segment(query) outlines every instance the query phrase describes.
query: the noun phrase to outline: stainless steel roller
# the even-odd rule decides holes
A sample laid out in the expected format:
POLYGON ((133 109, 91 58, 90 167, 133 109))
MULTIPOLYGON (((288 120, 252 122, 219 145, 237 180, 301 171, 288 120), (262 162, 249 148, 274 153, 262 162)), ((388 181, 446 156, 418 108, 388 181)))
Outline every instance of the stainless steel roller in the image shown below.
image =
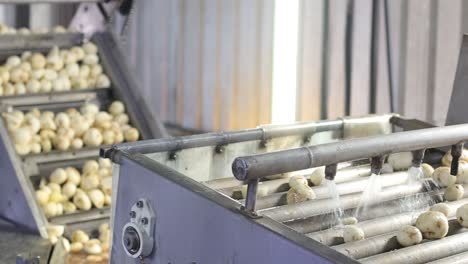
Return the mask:
MULTIPOLYGON (((401 247, 396 238, 397 231, 391 232, 367 238, 363 240, 352 242, 331 247, 338 251, 355 259, 359 259, 395 250, 401 248, 401 247)), ((460 233, 467 232, 468 230, 460 226, 455 218, 449 221, 449 233, 446 235, 448 236, 460 233)))
MULTIPOLYGON (((396 215, 392 214, 384 217, 374 218, 373 219, 357 223, 356 225, 362 229, 366 235, 366 237, 370 237, 394 231, 405 225, 413 225, 420 213, 421 214, 430 208, 422 208, 422 209, 405 213, 397 214, 396 215)), ((342 229, 338 227, 336 228, 332 228, 322 231, 306 234, 310 237, 328 246, 339 244, 339 240, 336 238, 342 236, 342 229)), ((450 208, 450 212, 449 217, 453 217, 458 207, 468 203, 468 198, 460 200, 446 203, 450 208)), ((468 197, 468 195, 464 196, 468 197)))
MULTIPOLYGON (((348 181, 343 183, 337 184, 337 190, 340 195, 344 195, 361 192, 365 189, 369 179, 368 177, 362 178, 359 176, 356 180, 348 181)), ((276 192, 276 193, 263 197, 257 198, 256 208, 259 210, 271 207, 281 206, 286 204, 286 198, 287 192, 276 192)), ((392 186, 403 184, 408 181, 408 172, 397 172, 395 173, 381 175, 379 180, 383 187, 387 187, 392 186)), ((319 185, 321 186, 312 187, 316 196, 316 200, 322 199, 331 198, 329 187, 323 185, 319 185)), ((370 169, 367 165, 366 172, 370 172, 370 169)), ((289 185, 284 187, 285 190, 289 190, 289 185)), ((240 203, 245 203, 245 200, 241 200, 240 203)), ((357 172, 355 172, 359 175, 364 175, 357 172)), ((263 182, 264 185, 268 182, 263 182)), ((350 170, 350 174, 352 174, 350 170)))
MULTIPOLYGON (((331 199, 324 199, 319 202, 312 200, 296 204, 286 205, 270 209, 259 210, 260 213, 272 218, 273 219, 282 222, 290 220, 305 218, 315 215, 327 213, 333 211, 337 204, 331 199)), ((374 200, 368 202, 370 205, 405 196, 421 192, 425 190, 423 186, 415 185, 410 186, 404 185, 397 186, 384 188, 374 200)), ((340 200, 341 206, 344 209, 357 207, 361 199, 361 193, 353 194, 342 196, 340 200)))
POLYGON ((453 235, 446 237, 443 239, 435 240, 409 247, 373 256, 359 260, 360 262, 365 263, 393 264, 404 263, 411 263, 413 264, 424 263, 468 251, 468 232, 464 232, 462 233, 453 235))

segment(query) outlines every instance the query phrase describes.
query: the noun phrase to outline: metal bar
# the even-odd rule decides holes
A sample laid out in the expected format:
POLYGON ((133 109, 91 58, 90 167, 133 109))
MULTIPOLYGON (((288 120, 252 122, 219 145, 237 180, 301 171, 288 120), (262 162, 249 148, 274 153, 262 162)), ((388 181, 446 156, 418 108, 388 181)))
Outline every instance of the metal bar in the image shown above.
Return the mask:
MULTIPOLYGON (((250 129, 231 132, 208 133, 206 134, 173 138, 151 140, 147 140, 142 142, 126 143, 118 145, 118 150, 128 153, 138 153, 143 154, 170 151, 175 151, 183 149, 210 146, 224 145, 228 144, 255 140, 259 140, 288 135, 316 133, 326 131, 333 131, 342 129, 343 125, 343 120, 335 120, 331 121, 320 121, 315 123, 278 126, 275 127, 250 129)), ((109 158, 118 163, 119 155, 113 156, 116 149, 110 148, 101 148, 101 156, 109 158)))
POLYGON ((362 259, 359 262, 366 263, 392 264, 403 263, 410 263, 415 264, 420 263, 424 263, 467 251, 468 251, 468 232, 454 235, 438 240, 436 240, 393 251, 362 259))
POLYGON ((236 158, 232 165, 233 174, 239 180, 256 179, 271 175, 307 169, 308 168, 355 160, 363 158, 428 148, 433 148, 456 144, 464 140, 468 139, 468 125, 458 125, 423 129, 363 138, 350 139, 339 142, 325 144, 280 151, 269 153, 240 157, 236 158))
MULTIPOLYGON (((321 200, 319 204, 316 201, 312 200, 296 204, 287 205, 270 209, 260 210, 259 212, 263 215, 270 217, 275 220, 282 222, 309 217, 314 215, 327 213, 333 211, 336 206, 336 202, 331 199, 321 200)), ((378 196, 373 199, 369 204, 375 204, 399 197, 402 197, 420 192, 424 190, 424 187, 415 185, 409 186, 403 185, 383 189, 378 196)), ((340 198, 341 206, 342 209, 347 209, 357 207, 361 198, 361 194, 357 193, 344 196, 340 198)))
MULTIPOLYGON (((303 219, 293 220, 295 221, 285 222, 289 227, 301 233, 311 233, 329 228, 338 224, 334 213, 330 212, 329 214, 317 215, 303 219)), ((368 208, 365 215, 358 216, 358 221, 363 221, 375 218, 412 211, 410 207, 404 208, 401 207, 402 201, 413 199, 413 200, 420 196, 420 194, 416 194, 383 202, 368 208)), ((440 192, 433 192, 435 191, 429 193, 428 199, 435 200, 440 199, 440 192)), ((356 208, 344 209, 344 215, 353 215, 356 208)))

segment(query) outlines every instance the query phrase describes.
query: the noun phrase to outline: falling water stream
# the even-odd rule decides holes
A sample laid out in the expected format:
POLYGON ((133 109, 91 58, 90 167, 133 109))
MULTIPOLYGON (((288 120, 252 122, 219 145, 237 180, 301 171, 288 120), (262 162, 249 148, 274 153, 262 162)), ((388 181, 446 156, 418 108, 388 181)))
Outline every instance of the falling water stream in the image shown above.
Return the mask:
POLYGON ((379 175, 373 173, 369 178, 369 180, 362 194, 354 215, 357 219, 364 214, 366 214, 368 208, 371 204, 371 201, 375 199, 378 196, 382 189, 382 187, 379 175))
POLYGON ((412 211, 425 208, 431 206, 435 201, 427 191, 431 190, 432 188, 430 184, 428 179, 424 180, 424 174, 421 167, 410 167, 408 170, 408 177, 407 184, 408 186, 419 185, 425 188, 426 190, 417 194, 418 195, 408 196, 401 200, 400 211, 403 212, 412 211))
POLYGON ((340 226, 342 225, 342 221, 341 221, 344 216, 343 209, 342 209, 339 195, 335 181, 326 179, 325 182, 331 196, 331 197, 333 204, 334 221, 331 222, 334 224, 340 226))

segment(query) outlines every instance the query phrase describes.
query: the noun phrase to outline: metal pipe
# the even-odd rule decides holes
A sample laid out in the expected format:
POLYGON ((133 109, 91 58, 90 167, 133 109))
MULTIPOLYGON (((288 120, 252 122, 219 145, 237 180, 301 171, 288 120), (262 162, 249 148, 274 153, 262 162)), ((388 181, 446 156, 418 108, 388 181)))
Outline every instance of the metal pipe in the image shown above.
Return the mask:
MULTIPOLYGON (((401 227, 405 225, 413 225, 420 213, 427 211, 428 208, 422 208, 424 209, 399 214, 380 217, 357 223, 356 225, 362 229, 367 237, 371 237, 398 230, 401 227)), ((336 238, 342 236, 342 229, 338 228, 333 228, 308 234, 306 235, 326 245, 331 246, 343 243, 343 241, 339 242, 336 238)), ((456 209, 464 204, 468 203, 468 198, 448 203, 447 204, 451 208, 449 216, 450 217, 454 216, 456 209)))
POLYGON ((183 149, 211 146, 224 145, 235 143, 255 140, 259 140, 290 135, 305 134, 310 134, 327 131, 333 131, 343 129, 343 120, 329 120, 303 124, 284 125, 268 128, 258 128, 229 132, 209 133, 198 135, 187 136, 176 138, 165 138, 120 144, 118 148, 106 147, 100 149, 100 156, 110 158, 117 163, 120 155, 114 156, 119 151, 124 151, 131 154, 136 153, 144 154, 169 151, 175 151, 183 149))
POLYGON ((259 180, 257 179, 255 180, 253 180, 249 181, 247 189, 247 191, 245 203, 245 210, 248 212, 253 212, 255 211, 256 197, 259 180))
MULTIPOLYGON (((368 257, 380 254, 401 248, 401 247, 396 238, 397 231, 394 231, 389 233, 383 234, 365 239, 364 240, 347 243, 331 247, 334 249, 350 257, 355 259, 359 259, 368 257)), ((450 219, 449 222, 449 232, 446 236, 467 232, 468 230, 460 226, 456 219, 450 219)), ((414 263, 412 262, 406 262, 409 263, 414 263)))
POLYGON ((459 160, 460 156, 461 156, 464 143, 462 142, 461 142, 454 145, 452 145, 451 152, 452 157, 451 166, 451 175, 456 175, 458 174, 459 160))
MULTIPOLYGON (((278 221, 283 222, 296 219, 306 218, 315 215, 327 213, 333 211, 336 206, 336 202, 330 198, 319 202, 312 200, 296 204, 287 205, 269 209, 261 210, 259 211, 260 213, 278 221)), ((399 186, 389 187, 382 190, 379 195, 369 202, 370 205, 396 198, 424 191, 424 186, 412 185, 411 186, 403 185, 399 186)), ((358 193, 344 196, 340 198, 341 205, 342 209, 352 208, 358 206, 362 195, 358 193)))
POLYGON ((345 161, 349 161, 393 153, 411 151, 426 148, 433 148, 456 144, 464 140, 468 139, 468 124, 422 129, 415 131, 409 131, 370 137, 350 139, 338 142, 267 153, 263 154, 240 157, 236 158, 232 165, 232 170, 235 177, 239 180, 262 178, 266 176, 333 164, 345 161))
POLYGON ((358 260, 362 263, 374 263, 385 264, 410 263, 415 264, 420 263, 424 263, 467 251, 468 251, 468 232, 464 232, 462 233, 443 238, 445 239, 428 241, 428 242, 397 250, 358 260))
POLYGON ((378 156, 376 156, 371 158, 371 174, 380 175, 383 166, 384 160, 384 156, 382 155, 378 156))
POLYGON ((466 264, 468 257, 468 252, 463 252, 465 253, 462 253, 451 256, 433 261, 426 263, 429 264, 466 264))
MULTIPOLYGON (((340 183, 350 181, 364 177, 370 175, 370 165, 363 165, 352 167, 345 167, 341 169, 339 163, 337 174, 335 178, 335 183, 340 183)), ((262 186, 268 190, 266 194, 272 194, 280 192, 284 192, 289 190, 289 177, 285 177, 287 178, 282 178, 270 180, 265 180, 261 182, 262 186)), ((240 199, 241 195, 236 194, 241 192, 241 189, 244 184, 234 178, 229 178, 240 184, 236 186, 220 189, 218 191, 226 195, 231 197, 240 199)), ((303 175, 307 177, 309 175, 303 175)), ((258 209, 258 203, 257 206, 258 209)))
MULTIPOLYGON (((257 199, 257 204, 256 206, 257 210, 262 209, 284 205, 286 204, 287 189, 289 189, 289 185, 284 187, 283 192, 276 193, 263 197, 257 199)), ((353 181, 344 182, 344 183, 337 184, 337 190, 339 195, 345 195, 355 193, 360 193, 366 188, 369 177, 364 177, 366 178, 357 179, 353 181)), ((408 179, 408 172, 397 172, 393 173, 381 175, 380 181, 382 185, 382 187, 386 187, 398 185, 406 183, 408 179)), ((326 186, 321 185, 312 187, 316 197, 315 201, 322 199, 331 198, 330 189, 326 186)), ((241 204, 244 200, 240 200, 241 204)), ((262 184, 268 183, 267 181, 262 184)))
MULTIPOLYGON (((400 198, 394 199, 380 203, 380 204, 371 206, 367 209, 366 214, 357 217, 359 221, 363 221, 371 219, 400 213, 413 211, 413 209, 409 207, 402 207, 402 202, 407 200, 419 198, 421 194, 415 194, 400 198)), ((312 216, 307 218, 290 221, 284 223, 293 229, 301 233, 311 233, 329 228, 338 224, 337 220, 333 212, 325 214, 312 216)), ((428 193, 427 200, 435 200, 439 203, 440 191, 433 191, 428 193)), ((344 210, 344 215, 353 215, 356 209, 357 208, 351 208, 344 210)))
POLYGON ((425 149, 420 149, 422 150, 416 150, 412 152, 413 155, 412 166, 418 168, 420 167, 424 159, 425 149))
POLYGON ((337 172, 337 164, 335 163, 336 164, 327 165, 325 168, 325 179, 328 180, 334 180, 335 177, 337 172))

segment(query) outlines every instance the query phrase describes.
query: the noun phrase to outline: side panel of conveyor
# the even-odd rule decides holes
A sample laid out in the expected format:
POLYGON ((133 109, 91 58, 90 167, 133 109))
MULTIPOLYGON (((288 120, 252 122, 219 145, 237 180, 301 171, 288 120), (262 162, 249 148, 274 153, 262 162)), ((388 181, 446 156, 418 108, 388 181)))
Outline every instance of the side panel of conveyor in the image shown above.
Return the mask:
POLYGON ((244 264, 255 263, 338 263, 349 262, 349 259, 311 239, 305 238, 300 234, 268 218, 253 219, 239 213, 239 205, 234 201, 171 169, 149 159, 136 153, 133 161, 125 156, 121 158, 114 223, 113 244, 111 255, 111 263, 135 263, 134 259, 127 257, 122 246, 122 229, 129 220, 130 207, 139 199, 143 198, 149 200, 155 212, 156 217, 155 230, 155 248, 152 254, 145 259, 145 263, 240 263, 244 264), (295 237, 292 240, 285 237, 295 237))

